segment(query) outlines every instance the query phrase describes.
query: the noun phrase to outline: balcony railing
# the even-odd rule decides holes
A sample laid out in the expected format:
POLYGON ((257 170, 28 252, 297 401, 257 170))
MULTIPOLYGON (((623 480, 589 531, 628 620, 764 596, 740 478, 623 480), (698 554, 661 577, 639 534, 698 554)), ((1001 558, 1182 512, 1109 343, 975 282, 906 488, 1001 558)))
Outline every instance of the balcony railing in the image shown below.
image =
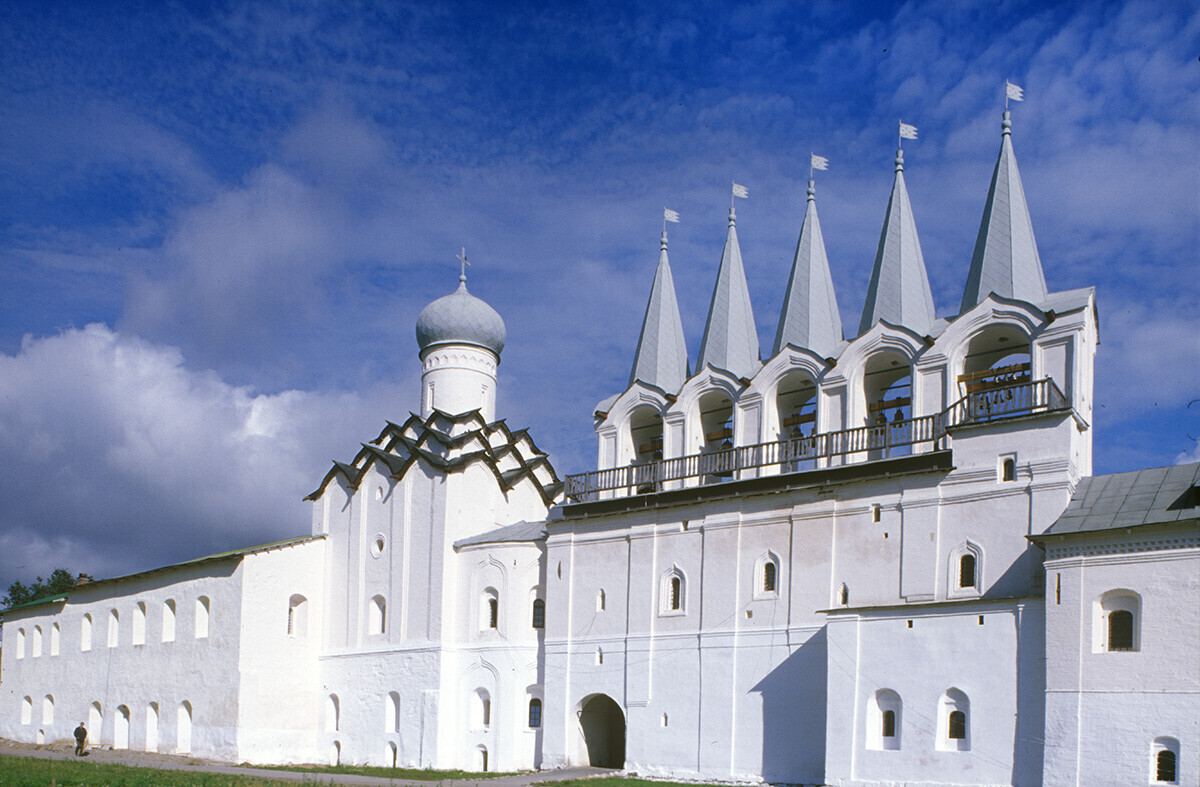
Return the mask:
POLYGON ((675 483, 698 479, 700 486, 741 477, 745 471, 766 468, 785 473, 816 465, 816 461, 846 456, 859 461, 910 454, 912 446, 930 444, 936 449, 950 427, 989 421, 1042 411, 1066 409, 1069 403, 1051 379, 1000 385, 970 393, 940 413, 903 420, 745 446, 720 449, 682 457, 570 475, 565 478, 565 496, 574 503, 599 500, 602 492, 614 492, 619 496, 659 491, 667 487, 694 486, 698 484, 675 483))

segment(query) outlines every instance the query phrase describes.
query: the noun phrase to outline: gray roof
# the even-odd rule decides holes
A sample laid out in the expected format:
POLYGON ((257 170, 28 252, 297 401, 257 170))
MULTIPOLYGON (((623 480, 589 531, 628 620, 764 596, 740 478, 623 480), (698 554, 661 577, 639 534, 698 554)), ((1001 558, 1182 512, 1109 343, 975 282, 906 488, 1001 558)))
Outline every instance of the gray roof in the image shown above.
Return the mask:
POLYGON ((730 372, 739 377, 750 378, 760 369, 761 362, 757 332, 736 233, 734 209, 730 208, 727 236, 707 318, 697 364, 697 371, 709 366, 730 372))
POLYGON ((878 245, 870 283, 860 322, 859 335, 865 333, 881 319, 923 334, 936 317, 930 286, 903 176, 903 154, 898 149, 895 161, 895 179, 878 245))
POLYGON ((510 543, 533 542, 544 540, 547 534, 545 521, 529 522, 521 521, 510 525, 498 528, 479 535, 456 541, 454 545, 455 549, 467 546, 495 543, 510 543))
POLYGON ((464 276, 460 276, 460 284, 455 292, 440 298, 427 305, 419 315, 416 325, 416 335, 421 352, 433 345, 462 343, 480 346, 490 350, 499 356, 506 342, 506 328, 500 315, 484 301, 470 294, 467 290, 464 276))
POLYGON ((1044 535, 1057 535, 1118 529, 1200 519, 1197 484, 1200 484, 1200 462, 1114 474, 1088 477, 1081 480, 1067 508, 1044 535))
POLYGON ((778 354, 786 344, 809 349, 823 357, 831 357, 836 354, 843 340, 842 324, 833 286, 824 242, 817 214, 814 182, 809 181, 807 207, 800 233, 781 313, 772 354, 778 354))
POLYGON ((681 318, 667 254, 667 236, 664 230, 661 240, 660 255, 644 317, 629 381, 630 386, 639 381, 659 388, 668 393, 678 392, 690 375, 690 371, 681 318))
POLYGON ((1047 296, 1047 288, 1020 176, 1011 141, 1010 116, 1006 109, 1002 123, 1002 143, 991 182, 961 304, 960 313, 968 311, 992 292, 1002 296, 1021 300, 1041 306, 1047 296))

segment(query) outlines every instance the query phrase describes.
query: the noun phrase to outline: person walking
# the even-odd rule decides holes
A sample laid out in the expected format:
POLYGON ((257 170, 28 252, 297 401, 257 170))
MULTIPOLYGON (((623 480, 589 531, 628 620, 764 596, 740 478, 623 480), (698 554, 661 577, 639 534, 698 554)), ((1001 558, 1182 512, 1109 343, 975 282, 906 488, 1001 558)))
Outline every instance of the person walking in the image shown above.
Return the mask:
POLYGON ((76 740, 76 745, 75 752, 76 756, 84 756, 87 739, 87 731, 82 721, 74 731, 74 736, 76 740))

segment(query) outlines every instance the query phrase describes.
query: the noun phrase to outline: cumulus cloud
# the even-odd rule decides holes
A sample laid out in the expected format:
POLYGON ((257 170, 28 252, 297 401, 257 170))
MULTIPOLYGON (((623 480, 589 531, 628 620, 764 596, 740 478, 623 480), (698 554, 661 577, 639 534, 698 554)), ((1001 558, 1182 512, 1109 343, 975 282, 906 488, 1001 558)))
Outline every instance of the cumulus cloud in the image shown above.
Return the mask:
POLYGON ((152 343, 96 324, 44 338, 27 337, 16 355, 0 355, 0 461, 8 470, 0 479, 0 584, 49 572, 59 566, 103 576, 147 568, 212 552, 308 533, 310 519, 302 497, 318 486, 331 458, 350 459, 361 441, 375 437, 387 417, 403 418, 397 386, 378 386, 362 393, 324 393, 290 390, 268 395, 225 383, 214 372, 188 370, 177 348, 152 343))

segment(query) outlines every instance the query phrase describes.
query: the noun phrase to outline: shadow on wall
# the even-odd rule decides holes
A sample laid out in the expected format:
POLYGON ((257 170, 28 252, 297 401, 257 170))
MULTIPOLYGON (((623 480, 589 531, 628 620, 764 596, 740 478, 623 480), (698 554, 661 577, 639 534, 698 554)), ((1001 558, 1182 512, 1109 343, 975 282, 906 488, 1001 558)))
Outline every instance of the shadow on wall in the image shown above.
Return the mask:
POLYGON ((579 714, 580 722, 590 766, 619 769, 624 768, 625 759, 626 727, 624 715, 617 703, 606 695, 599 694, 592 696, 584 701, 579 714))
POLYGON ((767 783, 822 783, 824 779, 825 733, 827 690, 827 657, 826 628, 822 627, 757 684, 751 690, 761 693, 763 718, 762 777, 767 783))
POLYGON ((986 586, 982 595, 985 598, 1008 598, 1042 594, 1045 590, 1045 575, 1042 550, 1033 544, 1027 544, 1025 551, 998 577, 993 581, 984 575, 986 586))

